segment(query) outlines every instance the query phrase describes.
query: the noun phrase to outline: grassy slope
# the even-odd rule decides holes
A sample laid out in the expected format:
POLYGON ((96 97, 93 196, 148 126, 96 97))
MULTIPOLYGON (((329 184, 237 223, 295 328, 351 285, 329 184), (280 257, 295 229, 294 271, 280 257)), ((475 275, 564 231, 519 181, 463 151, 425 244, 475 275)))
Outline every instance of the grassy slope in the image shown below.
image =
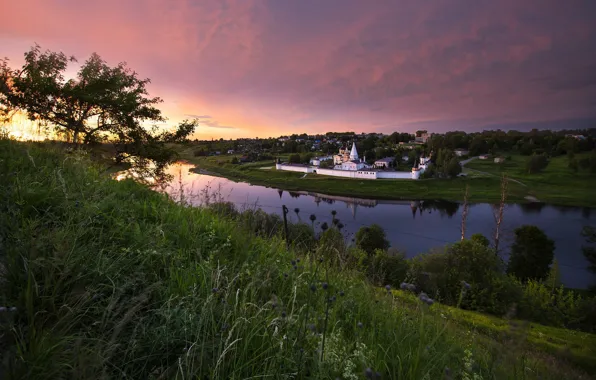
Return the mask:
MULTIPOLYGON (((475 160, 466 165, 472 168, 493 173, 496 176, 472 175, 467 178, 444 180, 433 179, 416 181, 406 180, 369 180, 347 179, 315 175, 308 175, 303 179, 303 173, 283 172, 259 168, 274 166, 273 160, 242 165, 230 165, 231 156, 209 157, 193 157, 192 148, 182 147, 178 149, 182 158, 196 165, 201 170, 239 181, 245 181, 255 184, 281 188, 287 190, 301 190, 314 191, 334 195, 349 195, 359 197, 374 197, 380 199, 442 199, 456 201, 463 200, 466 185, 470 186, 470 200, 474 202, 498 202, 500 198, 500 175, 492 162, 475 160)), ((514 182, 509 183, 509 202, 524 202, 527 195, 536 196, 539 200, 553 204, 596 207, 596 198, 590 195, 596 186, 596 175, 582 174, 576 176, 567 169, 565 158, 555 158, 544 173, 529 177, 519 175, 519 171, 523 171, 525 162, 516 157, 511 165, 513 170, 507 172, 511 177, 522 181, 527 187, 514 182)))
POLYGON ((589 378, 586 373, 595 371, 596 339, 595 335, 535 325, 515 329, 505 320, 437 305, 423 306, 412 296, 395 290, 391 293, 370 287, 358 274, 311 263, 304 255, 294 271, 291 261, 297 257, 279 239, 263 240, 255 238, 228 221, 200 209, 183 207, 131 181, 116 182, 105 178, 80 154, 63 155, 46 147, 0 140, 0 266, 3 270, 0 289, 0 305, 15 306, 17 311, 0 313, 0 378, 191 378, 238 379, 261 374, 280 379, 297 372, 299 378, 349 378, 349 372, 360 378, 366 366, 382 373, 383 378, 439 379, 447 366, 455 379, 471 371, 485 378, 589 378), (322 281, 329 283, 328 291, 321 288, 322 281), (324 301, 331 296, 338 297, 331 303, 324 301))
MULTIPOLYGON (((474 160, 467 164, 468 168, 482 171, 499 176, 504 173, 510 177, 518 180, 527 185, 530 194, 541 200, 556 204, 567 205, 596 206, 596 197, 594 197, 594 189, 596 189, 596 175, 583 170, 574 174, 568 167, 568 160, 566 156, 555 157, 551 159, 548 166, 541 173, 533 174, 528 174, 525 168, 528 156, 513 155, 511 160, 501 164, 496 164, 490 160, 474 160)), ((579 154, 578 159, 583 156, 579 154)))

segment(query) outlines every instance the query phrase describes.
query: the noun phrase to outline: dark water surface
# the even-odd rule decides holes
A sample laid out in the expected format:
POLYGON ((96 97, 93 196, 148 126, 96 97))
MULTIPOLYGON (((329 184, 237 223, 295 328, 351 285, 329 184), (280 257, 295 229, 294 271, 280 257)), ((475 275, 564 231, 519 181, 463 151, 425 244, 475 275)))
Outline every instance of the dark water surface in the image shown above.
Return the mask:
MULTIPOLYGON (((282 204, 290 209, 288 216, 292 222, 302 221, 310 224, 309 215, 316 214, 316 224, 324 222, 331 224, 333 209, 344 226, 343 232, 350 240, 360 227, 377 223, 383 227, 392 246, 404 251, 410 257, 459 240, 461 236, 461 214, 463 206, 457 202, 437 201, 393 201, 332 196, 309 192, 291 192, 240 182, 234 182, 223 178, 189 172, 193 165, 177 164, 169 168, 169 172, 174 175, 174 180, 164 189, 174 198, 179 200, 182 190, 184 199, 194 205, 204 204, 208 200, 222 200, 234 203, 240 209, 258 207, 269 213, 282 214, 282 204), (299 208, 299 214, 295 213, 294 208, 299 208)), ((596 276, 587 270, 588 263, 582 253, 581 246, 585 243, 580 233, 584 225, 596 225, 596 209, 576 207, 564 207, 541 204, 510 204, 506 207, 501 232, 502 256, 507 259, 509 245, 513 239, 513 229, 525 224, 536 225, 555 241, 556 247, 555 255, 561 270, 561 280, 566 286, 574 288, 585 288, 596 283, 596 276)), ((495 225, 493 214, 494 205, 483 203, 469 205, 466 236, 480 232, 492 241, 495 225)))

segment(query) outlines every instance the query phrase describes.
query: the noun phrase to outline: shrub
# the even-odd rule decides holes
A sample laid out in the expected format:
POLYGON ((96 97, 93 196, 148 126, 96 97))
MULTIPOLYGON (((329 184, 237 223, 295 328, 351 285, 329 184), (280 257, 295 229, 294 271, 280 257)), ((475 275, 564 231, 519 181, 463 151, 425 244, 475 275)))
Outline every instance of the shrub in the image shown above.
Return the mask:
POLYGON ((356 234, 355 239, 356 245, 370 255, 374 254, 375 250, 379 249, 383 251, 389 249, 389 242, 386 238, 386 234, 382 227, 376 224, 366 227, 361 227, 356 234))
POLYGON ((397 255, 391 256, 380 250, 376 250, 374 256, 369 256, 365 259, 367 276, 370 281, 379 286, 390 285, 396 288, 403 282, 405 281, 409 269, 409 265, 403 253, 397 255))
POLYGON ((310 225, 303 223, 292 223, 288 225, 288 239, 295 247, 301 251, 309 251, 315 247, 316 243, 315 235, 310 225))
POLYGON ((526 169, 529 174, 532 174, 537 173, 541 171, 545 168, 546 168, 548 164, 548 160, 546 155, 544 154, 534 154, 530 157, 529 157, 526 163, 526 169))
POLYGON ((554 242, 546 236, 542 230, 535 226, 527 225, 515 229, 515 240, 512 246, 507 271, 518 278, 522 281, 526 281, 530 279, 541 280, 545 278, 548 274, 550 266, 553 260, 555 246, 554 242))

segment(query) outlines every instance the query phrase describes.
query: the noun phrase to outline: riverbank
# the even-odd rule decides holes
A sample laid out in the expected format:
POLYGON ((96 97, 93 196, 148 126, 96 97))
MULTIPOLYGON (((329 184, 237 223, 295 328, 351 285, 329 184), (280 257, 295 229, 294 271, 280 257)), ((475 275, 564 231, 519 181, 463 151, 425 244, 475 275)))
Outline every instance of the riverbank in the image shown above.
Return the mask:
MULTIPOLYGON (((232 156, 202 157, 194 157, 191 149, 179 149, 180 157, 195 165, 197 172, 204 171, 212 175, 220 176, 236 181, 240 181, 292 191, 300 190, 318 192, 334 195, 381 199, 402 200, 406 199, 463 201, 466 186, 469 186, 469 201, 474 202, 499 203, 500 199, 501 180, 499 173, 481 174, 469 172, 467 177, 451 179, 399 180, 372 180, 348 179, 309 174, 280 171, 262 168, 274 166, 274 161, 263 161, 246 164, 230 164, 232 156)), ((553 158, 550 165, 541 174, 518 181, 509 181, 507 201, 511 203, 528 203, 530 199, 555 205, 587 207, 596 207, 596 198, 592 194, 596 186, 596 175, 584 175, 578 176, 565 172, 564 158, 553 158)), ((517 173, 520 162, 516 160, 515 171, 504 172, 513 179, 519 180, 517 173)), ((467 164, 471 169, 478 159, 467 164)))
POLYGON ((269 238, 254 238, 254 233, 209 210, 178 205, 165 196, 132 181, 113 181, 84 156, 64 154, 41 144, 27 144, 0 140, 0 233, 3 250, 0 325, 2 329, 0 374, 9 378, 203 378, 292 377, 329 378, 362 376, 369 367, 384 378, 408 379, 461 377, 549 379, 587 379, 594 370, 596 335, 499 318, 437 304, 428 305, 407 292, 374 288, 359 273, 310 260, 308 254, 286 244, 276 235, 269 238))

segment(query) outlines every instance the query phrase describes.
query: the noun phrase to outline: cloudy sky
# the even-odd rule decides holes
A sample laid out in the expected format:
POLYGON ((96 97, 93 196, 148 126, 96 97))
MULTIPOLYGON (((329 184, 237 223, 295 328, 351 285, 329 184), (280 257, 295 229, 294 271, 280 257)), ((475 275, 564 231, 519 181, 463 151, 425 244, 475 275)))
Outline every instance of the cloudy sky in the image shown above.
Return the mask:
POLYGON ((192 115, 202 117, 198 137, 260 137, 303 132, 310 133, 345 130, 386 132, 426 129, 437 132, 457 130, 552 128, 596 126, 596 0, 159 0, 5 0, 0 8, 5 15, 0 26, 0 55, 9 57, 13 65, 22 63, 22 54, 33 44, 74 55, 82 61, 92 52, 97 52, 112 65, 124 60, 142 76, 152 78, 151 93, 165 99, 162 109, 172 124, 192 115))

